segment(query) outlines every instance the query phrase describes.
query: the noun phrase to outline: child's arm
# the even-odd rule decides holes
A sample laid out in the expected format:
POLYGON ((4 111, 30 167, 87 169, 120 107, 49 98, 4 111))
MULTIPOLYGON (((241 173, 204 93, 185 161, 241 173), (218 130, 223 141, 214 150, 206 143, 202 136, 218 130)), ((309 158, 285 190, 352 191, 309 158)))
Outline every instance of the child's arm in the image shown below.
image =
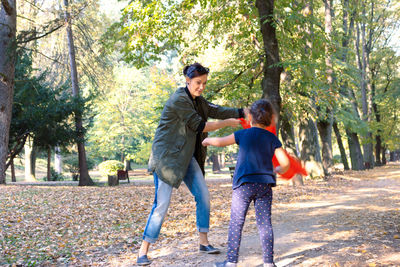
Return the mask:
POLYGON ((275 150, 274 154, 280 165, 281 166, 276 167, 275 170, 276 172, 284 174, 282 173, 284 173, 289 169, 290 165, 289 159, 286 154, 282 147, 276 149, 275 150))
POLYGON ((231 135, 223 137, 209 137, 204 139, 202 143, 203 146, 210 146, 208 145, 214 146, 221 147, 230 145, 235 144, 235 139, 234 134, 231 134, 231 135))

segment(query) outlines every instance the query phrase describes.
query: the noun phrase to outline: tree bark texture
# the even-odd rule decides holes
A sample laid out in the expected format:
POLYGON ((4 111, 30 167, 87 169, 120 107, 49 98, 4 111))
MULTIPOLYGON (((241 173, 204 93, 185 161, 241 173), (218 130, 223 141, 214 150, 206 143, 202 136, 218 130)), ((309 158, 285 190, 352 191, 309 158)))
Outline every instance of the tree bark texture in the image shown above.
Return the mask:
POLYGON ((11 170, 11 180, 12 182, 16 182, 16 176, 15 171, 14 160, 12 157, 10 166, 11 170))
POLYGON ((364 170, 365 168, 363 162, 363 157, 359 140, 358 135, 352 131, 348 128, 345 128, 346 132, 348 143, 352 168, 352 170, 364 170))
POLYGON ((333 127, 335 134, 341 157, 341 160, 343 164, 344 168, 344 170, 349 170, 349 166, 348 163, 345 149, 343 143, 339 128, 336 121, 334 121, 333 126, 333 127))
POLYGON ((54 167, 55 171, 59 174, 62 174, 62 157, 60 147, 56 146, 54 150, 54 167))
POLYGON ((300 152, 300 158, 304 166, 310 177, 315 178, 320 177, 324 177, 324 173, 322 163, 320 152, 320 148, 317 129, 315 123, 312 119, 308 118, 300 122, 299 132, 300 152))
POLYGON ((8 153, 9 135, 9 130, 11 121, 12 111, 13 95, 15 75, 16 41, 16 0, 1 0, 0 5, 0 184, 6 184, 6 161, 8 153))
POLYGON ((274 12, 274 0, 256 0, 256 6, 258 10, 260 19, 261 31, 263 38, 265 56, 264 71, 264 75, 262 82, 263 98, 269 99, 273 104, 275 108, 278 115, 280 114, 281 100, 279 89, 280 89, 280 75, 283 69, 283 68, 277 64, 280 63, 279 50, 278 41, 276 35, 276 30, 274 24, 273 18, 274 12))
MULTIPOLYGON (((324 112, 326 114, 320 114, 318 119, 317 124, 318 129, 321 140, 322 148, 322 160, 324 171, 325 177, 329 176, 332 170, 333 164, 332 141, 332 130, 333 116, 331 108, 328 107, 324 112)), ((325 12, 325 31, 328 41, 325 47, 325 54, 326 52, 325 60, 326 70, 328 89, 329 93, 333 91, 333 70, 331 54, 329 46, 328 46, 330 42, 332 33, 332 15, 331 0, 324 0, 325 12)), ((322 110, 318 106, 317 110, 322 110)))
POLYGON ((129 160, 125 158, 124 163, 124 167, 125 171, 133 170, 132 169, 131 164, 131 160, 129 160))
POLYGON ((387 164, 386 153, 386 149, 387 149, 384 145, 381 152, 382 154, 382 165, 386 165, 387 164))
MULTIPOLYGON (((375 162, 378 166, 382 165, 381 155, 382 147, 382 140, 381 136, 382 132, 381 128, 379 127, 377 131, 377 133, 375 137, 375 162)), ((376 87, 375 83, 376 82, 372 82, 371 92, 372 100, 372 105, 373 113, 375 114, 375 118, 378 125, 379 125, 381 121, 381 117, 379 109, 375 99, 376 91, 376 87)), ((375 75, 373 71, 372 73, 372 80, 374 81, 375 79, 375 75)))
POLYGON ((25 170, 25 181, 36 181, 35 174, 36 153, 36 148, 34 144, 34 139, 30 136, 28 136, 24 146, 24 154, 25 162, 24 166, 25 170))
MULTIPOLYGON (((94 181, 90 178, 87 165, 85 148, 84 141, 84 131, 81 114, 76 114, 75 119, 76 126, 76 130, 79 136, 77 144, 78 149, 79 167, 80 172, 79 181, 79 186, 85 186, 94 185, 94 181)), ((67 31, 67 35, 69 52, 70 70, 71 74, 72 90, 74 97, 79 97, 79 89, 77 69, 75 57, 75 50, 71 23, 71 17, 68 11, 68 0, 64 0, 65 10, 65 18, 67 25, 66 29, 67 31)))
POLYGON ((221 170, 219 162, 218 155, 215 153, 214 152, 211 156, 212 164, 212 171, 215 172, 219 172, 221 170))
POLYGON ((222 152, 218 154, 218 155, 220 166, 221 169, 225 168, 225 153, 223 150, 222 152))
POLYGON ((318 132, 321 139, 322 148, 321 153, 322 151, 322 163, 324 172, 324 176, 325 178, 329 176, 332 171, 333 163, 332 142, 332 118, 325 120, 319 120, 317 123, 318 132))
POLYGON ((283 108, 281 114, 281 118, 280 122, 281 122, 280 132, 285 150, 290 154, 291 154, 297 157, 297 152, 295 138, 294 129, 291 123, 292 118, 285 108, 283 108))
MULTIPOLYGON (((343 10, 343 23, 342 27, 343 31, 342 46, 342 55, 341 59, 344 64, 348 64, 348 51, 349 41, 353 33, 354 29, 354 18, 356 14, 352 13, 349 22, 349 0, 342 0, 343 10)), ((359 140, 358 134, 352 130, 348 125, 345 125, 346 136, 348 140, 351 163, 351 168, 354 170, 360 170, 364 169, 363 164, 363 157, 359 140)), ((354 91, 346 82, 342 82, 340 86, 340 94, 345 97, 348 98, 352 105, 352 109, 345 108, 348 112, 353 114, 355 118, 360 119, 360 114, 354 91)))
POLYGON ((47 181, 51 181, 51 154, 51 147, 48 147, 47 150, 47 181))
MULTIPOLYGON (((369 48, 367 47, 366 32, 366 22, 362 21, 360 24, 361 30, 361 47, 362 49, 361 58, 359 61, 361 64, 361 88, 362 104, 363 120, 368 124, 371 120, 371 86, 369 78, 370 71, 369 68, 369 48)), ((363 147, 365 167, 368 169, 374 167, 373 147, 372 140, 372 134, 369 130, 364 138, 363 147)), ((365 3, 361 0, 362 6, 362 16, 365 17, 365 3)), ((356 54, 359 55, 359 53, 356 54)))
MULTIPOLYGON (((281 127, 280 131, 283 142, 284 147, 287 152, 292 155, 296 157, 298 155, 296 147, 295 136, 294 129, 291 123, 291 118, 287 110, 283 109, 281 119, 281 127)), ((299 186, 304 185, 304 183, 302 175, 296 175, 291 179, 293 187, 294 186, 299 186)))

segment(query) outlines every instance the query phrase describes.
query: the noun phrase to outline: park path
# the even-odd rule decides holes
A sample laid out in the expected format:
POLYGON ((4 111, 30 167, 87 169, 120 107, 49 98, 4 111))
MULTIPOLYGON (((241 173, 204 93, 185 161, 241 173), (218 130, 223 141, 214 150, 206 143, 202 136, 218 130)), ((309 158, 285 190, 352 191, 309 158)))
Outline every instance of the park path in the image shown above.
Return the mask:
MULTIPOLYGON (((400 165, 391 165, 364 172, 358 172, 342 178, 348 181, 338 184, 338 190, 310 197, 310 199, 287 203, 275 203, 273 207, 273 223, 275 238, 275 263, 279 266, 400 266, 400 165)), ((225 257, 225 248, 221 255, 205 255, 197 253, 197 240, 195 236, 158 245, 148 256, 154 260, 151 266, 212 266, 213 261, 223 261, 225 257)), ((240 259, 239 266, 249 267, 262 265, 261 249, 257 230, 254 218, 247 218, 240 250, 240 259)), ((226 248, 226 226, 217 229, 213 229, 210 235, 211 243, 226 248)))

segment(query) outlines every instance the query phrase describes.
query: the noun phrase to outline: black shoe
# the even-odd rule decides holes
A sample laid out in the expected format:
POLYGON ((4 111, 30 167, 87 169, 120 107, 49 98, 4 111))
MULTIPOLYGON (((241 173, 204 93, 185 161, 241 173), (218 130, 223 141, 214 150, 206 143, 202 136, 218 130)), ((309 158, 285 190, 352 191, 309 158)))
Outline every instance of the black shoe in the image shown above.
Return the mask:
POLYGON ((147 255, 144 255, 139 257, 138 255, 137 261, 137 265, 142 266, 150 265, 151 263, 152 262, 148 259, 147 255))
POLYGON ((199 250, 201 252, 209 254, 219 254, 220 252, 220 250, 216 248, 215 248, 211 245, 203 246, 205 245, 200 245, 199 250))

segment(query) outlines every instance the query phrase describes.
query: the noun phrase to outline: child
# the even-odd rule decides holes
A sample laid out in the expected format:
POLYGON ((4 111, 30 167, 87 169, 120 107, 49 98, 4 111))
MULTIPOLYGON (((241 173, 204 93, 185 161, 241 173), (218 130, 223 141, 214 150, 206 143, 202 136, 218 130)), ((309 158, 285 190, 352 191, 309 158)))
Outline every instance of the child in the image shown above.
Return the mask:
POLYGON ((271 267, 275 266, 273 262, 273 232, 271 222, 272 187, 276 185, 276 181, 275 172, 285 173, 289 167, 289 160, 286 155, 279 140, 276 136, 265 129, 276 117, 272 104, 264 99, 256 101, 251 107, 249 116, 252 128, 240 130, 228 136, 217 138, 207 138, 201 143, 205 146, 227 146, 235 143, 239 145, 239 152, 233 180, 233 188, 231 210, 231 218, 229 226, 227 256, 227 260, 223 262, 218 262, 213 266, 224 267, 236 266, 238 261, 242 230, 249 205, 253 201, 255 206, 257 226, 258 226, 263 252, 264 267, 271 267), (274 154, 281 165, 274 170, 272 163, 272 158, 274 154))

